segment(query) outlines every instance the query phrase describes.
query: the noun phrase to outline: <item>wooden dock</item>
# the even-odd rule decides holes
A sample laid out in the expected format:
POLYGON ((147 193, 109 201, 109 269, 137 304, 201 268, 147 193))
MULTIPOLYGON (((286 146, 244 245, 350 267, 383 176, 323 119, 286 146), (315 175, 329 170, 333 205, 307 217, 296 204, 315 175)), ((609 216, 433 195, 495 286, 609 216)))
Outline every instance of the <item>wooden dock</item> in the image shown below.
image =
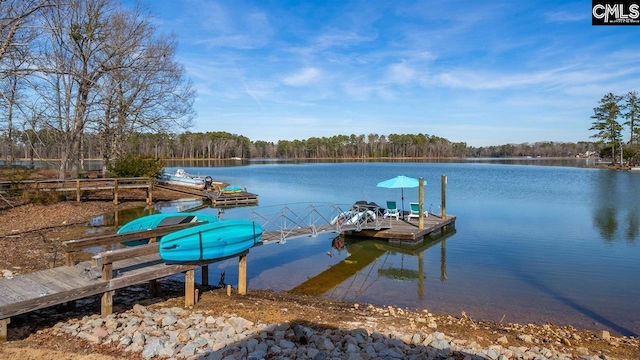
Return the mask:
POLYGON ((456 216, 450 215, 444 215, 444 218, 438 215, 430 214, 424 218, 423 229, 419 228, 418 220, 406 220, 402 219, 398 220, 392 218, 390 228, 378 230, 364 229, 360 231, 354 231, 352 230, 344 232, 345 235, 356 237, 367 237, 372 238, 385 239, 393 243, 401 242, 413 244, 422 242, 424 236, 429 235, 435 232, 451 228, 455 228, 455 224, 456 216))
POLYGON ((65 250, 66 266, 17 275, 10 278, 0 278, 0 341, 5 341, 11 317, 47 307, 65 303, 71 303, 76 300, 95 295, 102 294, 101 314, 105 316, 112 313, 113 297, 115 290, 142 283, 149 282, 152 292, 158 289, 156 280, 176 273, 185 273, 185 306, 193 306, 197 300, 195 285, 195 268, 202 267, 202 285, 208 285, 208 265, 231 258, 239 257, 238 294, 246 294, 246 257, 249 251, 226 258, 217 259, 212 261, 174 264, 166 262, 160 258, 155 238, 184 228, 201 224, 202 223, 189 223, 163 227, 152 230, 124 234, 100 236, 64 242, 65 250), (76 263, 74 254, 87 248, 106 247, 126 241, 150 238, 150 244, 103 251, 94 256, 91 261, 76 263))
POLYGON ((200 198, 211 201, 214 207, 228 207, 254 205, 258 205, 258 194, 243 191, 235 193, 225 193, 218 190, 197 190, 184 187, 163 185, 155 183, 151 178, 99 178, 97 179, 49 180, 29 180, 17 182, 0 181, 0 191, 4 194, 10 189, 20 191, 53 192, 71 193, 75 195, 76 201, 80 202, 86 193, 98 191, 111 191, 113 195, 113 201, 117 206, 120 196, 120 190, 127 189, 140 189, 146 191, 146 200, 150 205, 153 200, 153 189, 155 188, 173 191, 190 196, 200 198))
POLYGON ((258 195, 256 194, 244 191, 231 193, 225 193, 218 190, 209 191, 205 190, 198 190, 181 187, 156 184, 154 187, 181 193, 187 195, 195 196, 210 201, 214 207, 223 207, 221 208, 229 207, 255 205, 258 205, 258 195))

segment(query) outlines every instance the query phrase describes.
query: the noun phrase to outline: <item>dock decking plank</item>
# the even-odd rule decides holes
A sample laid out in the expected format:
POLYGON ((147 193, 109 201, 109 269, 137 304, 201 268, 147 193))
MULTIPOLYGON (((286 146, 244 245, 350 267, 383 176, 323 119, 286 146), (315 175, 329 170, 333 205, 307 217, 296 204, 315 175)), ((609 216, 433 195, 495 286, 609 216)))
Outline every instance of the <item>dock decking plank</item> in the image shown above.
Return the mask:
POLYGON ((31 274, 26 274, 20 277, 20 286, 26 290, 33 293, 37 296, 43 296, 51 294, 57 292, 57 291, 39 281, 37 277, 31 276, 31 274))
POLYGON ((74 285, 69 282, 69 278, 65 277, 63 282, 59 277, 51 276, 55 273, 47 271, 41 271, 37 272, 31 273, 24 275, 32 279, 35 281, 37 281, 53 290, 58 292, 65 291, 73 289, 74 285))
MULTIPOLYGON (((5 286, 6 281, 0 281, 0 307, 16 302, 23 301, 25 298, 19 294, 15 293, 10 287, 5 286)), ((8 280, 10 279, 5 279, 8 280)))
POLYGON ((4 292, 11 292, 20 299, 29 299, 35 297, 33 294, 34 292, 30 289, 22 284, 22 277, 19 275, 14 275, 14 277, 9 279, 4 278, 0 280, 0 288, 4 294, 4 292))

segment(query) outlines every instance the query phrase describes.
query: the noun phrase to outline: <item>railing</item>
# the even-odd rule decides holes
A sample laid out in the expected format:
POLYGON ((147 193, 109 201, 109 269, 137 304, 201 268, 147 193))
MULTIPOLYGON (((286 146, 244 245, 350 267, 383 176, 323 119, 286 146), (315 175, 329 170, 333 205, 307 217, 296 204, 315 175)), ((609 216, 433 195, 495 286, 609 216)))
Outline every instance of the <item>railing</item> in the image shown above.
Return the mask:
MULTIPOLYGON (((288 239, 311 236, 315 237, 322 233, 333 232, 338 233, 349 230, 358 231, 365 229, 372 229, 379 230, 385 228, 391 228, 391 218, 384 218, 384 209, 377 206, 366 205, 324 204, 289 204, 253 209, 249 215, 250 219, 261 225, 264 231, 262 238, 262 244, 275 242, 284 243, 288 239)), ((225 217, 233 216, 235 212, 225 212, 225 217)))
POLYGON ((147 191, 147 202, 152 203, 152 195, 153 183, 151 178, 141 177, 136 177, 132 178, 108 178, 59 180, 58 179, 36 180, 30 180, 11 182, 13 181, 0 181, 0 188, 7 192, 16 190, 20 191, 31 190, 39 191, 76 192, 76 201, 81 202, 82 192, 88 191, 113 190, 113 203, 118 204, 119 189, 142 189, 147 191))

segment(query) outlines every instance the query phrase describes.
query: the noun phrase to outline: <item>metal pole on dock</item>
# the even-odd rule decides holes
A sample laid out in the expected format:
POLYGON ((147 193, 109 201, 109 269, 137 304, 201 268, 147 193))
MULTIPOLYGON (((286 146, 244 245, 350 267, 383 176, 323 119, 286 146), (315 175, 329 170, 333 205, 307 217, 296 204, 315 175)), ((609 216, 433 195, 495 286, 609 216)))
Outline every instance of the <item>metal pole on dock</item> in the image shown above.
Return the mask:
POLYGON ((442 219, 446 219, 446 194, 447 176, 443 174, 441 177, 441 217, 442 219))
POLYGON ((423 230, 424 226, 424 197, 425 193, 424 188, 424 178, 420 176, 419 181, 419 212, 420 216, 418 218, 418 228, 423 230))

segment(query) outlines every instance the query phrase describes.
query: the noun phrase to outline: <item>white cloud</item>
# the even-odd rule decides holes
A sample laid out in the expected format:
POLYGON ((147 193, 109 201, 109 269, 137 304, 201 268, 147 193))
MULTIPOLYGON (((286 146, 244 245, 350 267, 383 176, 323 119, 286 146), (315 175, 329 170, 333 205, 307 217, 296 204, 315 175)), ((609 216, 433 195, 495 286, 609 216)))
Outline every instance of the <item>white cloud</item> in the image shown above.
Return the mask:
POLYGON ((403 61, 402 63, 398 63, 390 65, 387 72, 388 73, 387 77, 390 82, 400 84, 405 84, 415 80, 416 75, 416 71, 405 63, 403 61))
POLYGON ((304 68, 298 72, 290 75, 282 79, 282 83, 287 85, 296 87, 305 86, 316 82, 319 80, 322 73, 321 71, 315 68, 304 68))

